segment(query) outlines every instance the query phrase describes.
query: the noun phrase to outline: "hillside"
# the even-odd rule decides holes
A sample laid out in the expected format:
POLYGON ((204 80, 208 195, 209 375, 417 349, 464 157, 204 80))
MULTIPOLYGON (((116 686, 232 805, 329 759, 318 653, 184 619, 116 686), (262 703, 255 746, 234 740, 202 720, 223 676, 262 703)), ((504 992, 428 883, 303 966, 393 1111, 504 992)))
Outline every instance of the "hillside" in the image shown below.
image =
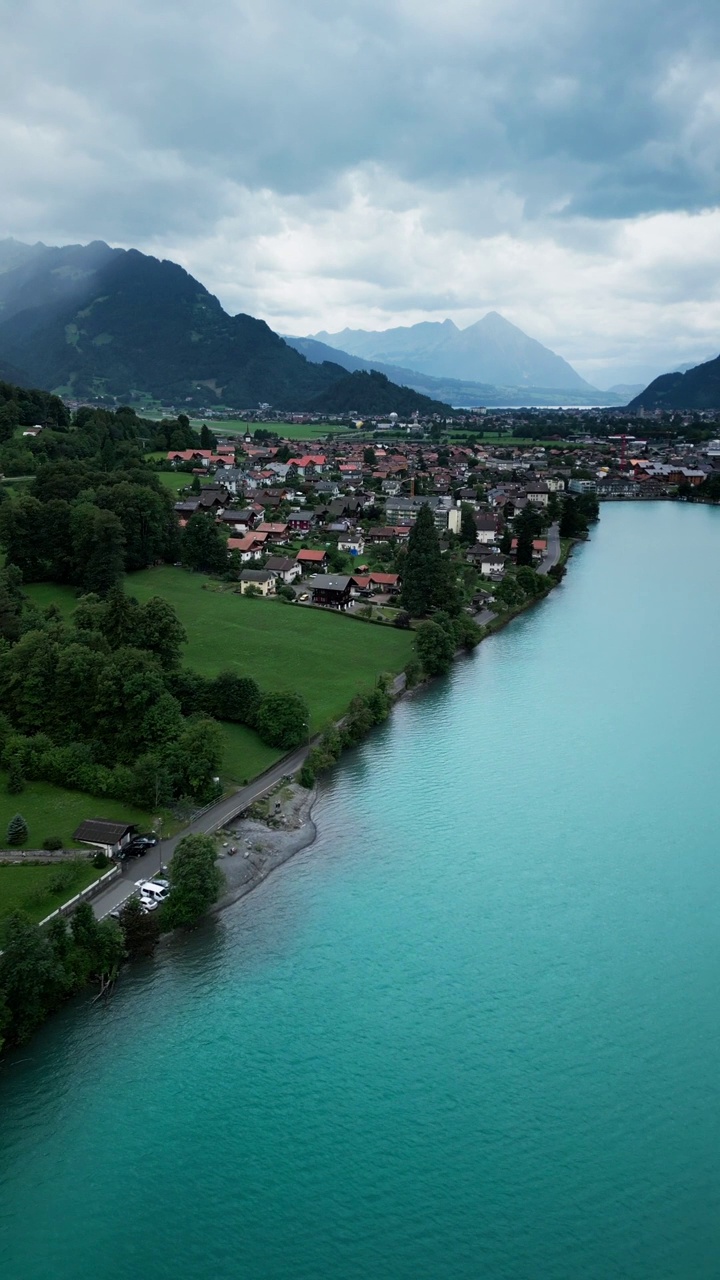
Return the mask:
POLYGON ((643 392, 630 402, 630 409, 703 410, 720 408, 720 356, 684 372, 674 372, 657 377, 643 392))
POLYGON ((317 340, 366 360, 377 360, 411 369, 438 378, 450 378, 489 384, 499 387, 560 389, 590 394, 595 391, 566 361, 495 312, 491 312, 476 323, 461 331, 450 319, 440 322, 423 322, 412 326, 394 328, 384 331, 346 330, 333 334, 322 332, 312 335, 317 340))
POLYGON ((353 372, 334 384, 329 391, 317 397, 312 406, 317 412, 355 412, 376 415, 385 415, 395 412, 402 418, 410 417, 415 411, 427 415, 435 413, 448 414, 452 412, 451 407, 390 382, 386 376, 376 371, 366 372, 353 372))
MULTIPOLYGON (((125 401, 147 395, 170 405, 197 407, 215 403, 238 409, 253 408, 264 401, 280 409, 310 409, 319 397, 328 412, 340 411, 348 387, 335 403, 331 387, 341 381, 347 385, 346 371, 334 363, 312 364, 287 344, 263 322, 247 315, 229 316, 211 293, 178 265, 129 250, 112 249, 102 242, 61 248, 33 247, 26 256, 19 252, 16 242, 2 242, 0 262, 15 257, 15 264, 0 270, 0 365, 17 371, 14 378, 82 400, 107 396, 125 401)), ((372 412, 360 399, 367 383, 359 382, 354 399, 359 412, 372 412)), ((422 396, 412 407, 423 409, 422 396)))

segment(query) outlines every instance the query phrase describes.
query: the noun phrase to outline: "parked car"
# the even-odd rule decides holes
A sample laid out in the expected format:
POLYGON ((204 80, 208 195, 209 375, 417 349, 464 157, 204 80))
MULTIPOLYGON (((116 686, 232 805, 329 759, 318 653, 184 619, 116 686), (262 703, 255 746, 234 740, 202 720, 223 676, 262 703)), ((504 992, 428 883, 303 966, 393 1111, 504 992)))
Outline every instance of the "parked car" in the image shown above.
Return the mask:
POLYGON ((146 846, 136 846, 131 842, 123 847, 117 854, 117 859, 121 861, 141 856, 148 851, 146 846))
POLYGON ((153 880, 136 882, 141 892, 141 897, 150 897, 158 903, 162 902, 168 896, 169 888, 166 884, 160 884, 153 880))
POLYGON ((158 837, 153 833, 148 834, 138 834, 132 837, 130 843, 132 846, 146 848, 154 847, 158 842, 158 837))

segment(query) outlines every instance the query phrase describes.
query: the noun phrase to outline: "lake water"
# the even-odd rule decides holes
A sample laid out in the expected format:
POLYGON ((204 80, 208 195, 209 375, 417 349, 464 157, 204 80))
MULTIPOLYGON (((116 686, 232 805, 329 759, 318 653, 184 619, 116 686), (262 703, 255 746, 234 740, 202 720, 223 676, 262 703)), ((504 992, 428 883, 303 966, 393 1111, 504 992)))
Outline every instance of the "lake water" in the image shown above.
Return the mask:
POLYGON ((5 1280, 709 1280, 720 1277, 720 759, 720 510, 672 504, 609 505, 558 592, 461 663, 449 678, 399 706, 391 721, 337 771, 317 805, 320 839, 249 898, 124 979, 106 1012, 79 1001, 0 1068, 0 1273, 5 1280))

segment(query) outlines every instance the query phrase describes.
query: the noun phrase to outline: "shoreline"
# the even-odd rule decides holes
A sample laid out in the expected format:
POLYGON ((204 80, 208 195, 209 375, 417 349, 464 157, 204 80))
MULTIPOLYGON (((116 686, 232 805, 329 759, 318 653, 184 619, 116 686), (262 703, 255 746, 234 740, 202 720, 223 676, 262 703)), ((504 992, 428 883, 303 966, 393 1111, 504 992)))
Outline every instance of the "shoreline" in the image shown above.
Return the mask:
POLYGON ((269 794, 267 801, 279 805, 279 812, 266 819, 251 810, 246 816, 239 816, 218 832, 225 838, 219 852, 218 861, 226 881, 224 891, 210 911, 216 916, 253 891, 275 871, 304 849, 311 847, 317 836, 317 827, 311 815, 318 795, 317 783, 308 791, 294 779, 269 794))
MULTIPOLYGON (((300 786, 295 776, 286 783, 277 785, 267 798, 268 803, 279 793, 290 792, 281 808, 286 825, 272 824, 257 814, 239 815, 217 831, 225 838, 217 859, 226 880, 225 890, 211 909, 210 914, 216 916, 256 889, 275 871, 286 864, 298 853, 312 846, 317 839, 318 829, 312 815, 318 796, 318 780, 309 791, 300 786), (233 855, 229 851, 234 845, 237 850, 233 855)), ((483 626, 483 635, 476 648, 525 612, 548 598, 561 582, 557 582, 541 595, 526 601, 515 609, 498 616, 483 626)), ((395 685, 392 700, 393 707, 402 699, 421 691, 440 677, 427 677, 412 687, 395 685)), ((577 545, 586 539, 574 539, 559 563, 566 564, 577 545)), ((454 662, 468 658, 472 651, 463 648, 456 652, 454 662)), ((342 763, 342 755, 335 765, 342 763)))

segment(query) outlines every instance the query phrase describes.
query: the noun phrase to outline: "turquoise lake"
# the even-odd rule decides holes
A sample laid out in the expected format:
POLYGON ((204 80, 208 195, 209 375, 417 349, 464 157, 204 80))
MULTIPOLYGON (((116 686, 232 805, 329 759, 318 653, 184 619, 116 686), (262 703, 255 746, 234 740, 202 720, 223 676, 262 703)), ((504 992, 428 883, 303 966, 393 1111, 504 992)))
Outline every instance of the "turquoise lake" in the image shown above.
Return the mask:
POLYGON ((458 665, 449 678, 401 703, 390 721, 335 772, 317 803, 318 841, 249 897, 124 978, 106 1011, 78 1001, 0 1066, 0 1276, 14 1280, 718 1280, 720 1264, 720 509, 661 503, 605 506, 591 540, 576 553, 561 589, 458 665))

